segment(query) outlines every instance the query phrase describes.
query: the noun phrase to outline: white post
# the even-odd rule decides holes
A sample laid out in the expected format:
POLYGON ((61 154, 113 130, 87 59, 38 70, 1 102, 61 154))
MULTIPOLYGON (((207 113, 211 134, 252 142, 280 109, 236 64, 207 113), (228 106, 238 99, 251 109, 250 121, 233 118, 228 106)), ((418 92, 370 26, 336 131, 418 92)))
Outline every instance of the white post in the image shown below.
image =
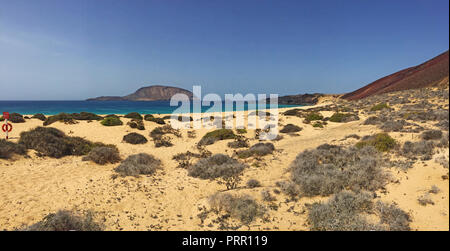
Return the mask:
POLYGON ((6 140, 8 140, 8 125, 7 127, 8 123, 8 119, 5 119, 6 131, 6 140))

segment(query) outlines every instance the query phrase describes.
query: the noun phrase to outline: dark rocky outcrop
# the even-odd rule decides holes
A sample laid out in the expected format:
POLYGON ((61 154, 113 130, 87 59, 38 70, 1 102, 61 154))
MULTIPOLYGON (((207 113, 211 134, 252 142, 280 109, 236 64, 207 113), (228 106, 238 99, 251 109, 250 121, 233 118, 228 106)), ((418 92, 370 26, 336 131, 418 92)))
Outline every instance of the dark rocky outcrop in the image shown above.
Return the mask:
POLYGON ((192 93, 187 90, 175 87, 156 85, 153 86, 143 87, 139 89, 135 92, 129 95, 121 97, 117 96, 102 96, 100 97, 87 99, 87 101, 151 101, 170 100, 172 96, 179 93, 187 95, 190 98, 192 98, 192 93))

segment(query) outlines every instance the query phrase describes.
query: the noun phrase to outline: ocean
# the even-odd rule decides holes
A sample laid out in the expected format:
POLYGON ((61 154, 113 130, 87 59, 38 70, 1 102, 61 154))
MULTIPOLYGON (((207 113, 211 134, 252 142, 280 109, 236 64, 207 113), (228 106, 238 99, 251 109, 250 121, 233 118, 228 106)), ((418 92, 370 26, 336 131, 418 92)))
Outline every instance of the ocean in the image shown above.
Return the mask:
MULTIPOLYGON (((0 101, 0 116, 2 111, 3 112, 26 114, 29 115, 39 113, 47 115, 53 115, 64 112, 65 113, 70 113, 89 112, 97 114, 126 114, 132 112, 137 112, 143 114, 169 114, 179 107, 171 106, 169 101, 0 101)), ((298 107, 298 105, 278 105, 278 108, 293 107, 298 107)), ((208 106, 202 106, 202 112, 207 112, 212 107, 208 106)), ((222 104, 222 111, 227 111, 224 104, 224 101, 222 104)), ((244 110, 249 110, 247 103, 245 104, 244 110)), ((270 104, 266 103, 266 108, 270 108, 270 104)), ((237 109, 234 105, 233 110, 237 109)))

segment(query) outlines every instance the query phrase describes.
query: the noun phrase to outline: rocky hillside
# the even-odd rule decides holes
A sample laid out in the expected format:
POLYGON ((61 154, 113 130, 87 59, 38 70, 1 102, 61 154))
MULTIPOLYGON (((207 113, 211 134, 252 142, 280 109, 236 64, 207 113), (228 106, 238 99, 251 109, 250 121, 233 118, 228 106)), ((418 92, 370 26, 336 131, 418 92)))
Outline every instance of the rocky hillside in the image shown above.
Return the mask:
POLYGON ((180 93, 185 94, 190 98, 192 98, 192 92, 181 88, 166 86, 155 85, 153 86, 143 87, 139 89, 135 92, 129 95, 121 97, 119 96, 102 96, 100 97, 87 99, 87 101, 153 101, 166 100, 170 100, 173 95, 180 93))
POLYGON ((449 53, 448 51, 418 66, 408 68, 395 73, 380 79, 353 92, 344 95, 342 98, 349 100, 356 100, 378 94, 426 87, 431 86, 437 86, 448 85, 449 69, 449 53))

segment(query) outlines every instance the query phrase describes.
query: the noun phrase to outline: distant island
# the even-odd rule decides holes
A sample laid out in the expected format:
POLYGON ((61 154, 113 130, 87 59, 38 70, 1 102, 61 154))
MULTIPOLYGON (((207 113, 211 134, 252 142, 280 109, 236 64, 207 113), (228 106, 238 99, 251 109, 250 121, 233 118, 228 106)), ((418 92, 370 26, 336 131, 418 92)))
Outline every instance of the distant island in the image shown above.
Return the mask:
POLYGON ((178 93, 187 95, 191 100, 193 93, 185 89, 175 87, 158 85, 152 85, 154 86, 143 87, 139 89, 135 92, 126 96, 120 97, 122 96, 103 96, 92 98, 87 99, 87 101, 157 101, 170 100, 172 96, 178 93))

